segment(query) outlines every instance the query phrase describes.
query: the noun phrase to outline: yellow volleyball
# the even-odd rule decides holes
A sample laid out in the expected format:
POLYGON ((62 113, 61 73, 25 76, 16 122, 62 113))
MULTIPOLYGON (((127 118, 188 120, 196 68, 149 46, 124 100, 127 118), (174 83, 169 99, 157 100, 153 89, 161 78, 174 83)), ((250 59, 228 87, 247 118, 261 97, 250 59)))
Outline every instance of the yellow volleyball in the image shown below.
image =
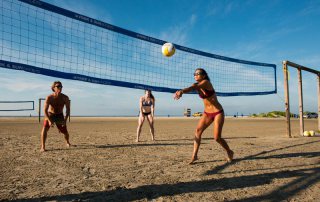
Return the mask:
POLYGON ((309 131, 310 136, 315 136, 315 131, 311 130, 312 131, 309 131))
POLYGON ((303 136, 310 137, 311 135, 309 131, 304 131, 303 136))
POLYGON ((173 55, 174 55, 175 51, 175 48, 173 44, 171 43, 165 43, 162 47, 162 52, 164 56, 169 57, 173 55))

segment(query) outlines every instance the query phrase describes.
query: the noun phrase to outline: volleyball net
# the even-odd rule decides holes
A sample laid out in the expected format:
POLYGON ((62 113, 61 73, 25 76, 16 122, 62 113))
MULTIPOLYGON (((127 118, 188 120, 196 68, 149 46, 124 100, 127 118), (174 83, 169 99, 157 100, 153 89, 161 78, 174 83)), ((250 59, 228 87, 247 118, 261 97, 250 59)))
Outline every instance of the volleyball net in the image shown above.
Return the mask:
POLYGON ((17 111, 29 111, 34 110, 34 101, 0 101, 0 112, 17 111))
POLYGON ((272 94, 277 92, 276 75, 276 65, 242 60, 217 55, 189 48, 176 44, 176 53, 171 57, 164 57, 161 52, 161 47, 166 41, 154 38, 115 26, 38 0, 2 0, 0 4, 1 9, 0 24, 1 28, 0 35, 0 67, 9 69, 18 70, 55 77, 82 81, 100 84, 165 92, 172 92, 190 85, 194 83, 193 74, 196 68, 204 68, 210 77, 218 96, 232 96, 272 94))

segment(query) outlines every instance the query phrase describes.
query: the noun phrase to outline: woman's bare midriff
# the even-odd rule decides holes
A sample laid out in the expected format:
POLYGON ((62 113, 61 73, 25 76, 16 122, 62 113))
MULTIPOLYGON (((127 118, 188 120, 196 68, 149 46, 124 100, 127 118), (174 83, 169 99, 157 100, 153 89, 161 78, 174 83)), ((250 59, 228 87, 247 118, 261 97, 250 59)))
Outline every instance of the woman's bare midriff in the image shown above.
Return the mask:
POLYGON ((217 99, 215 95, 212 96, 208 98, 204 99, 203 98, 204 107, 204 111, 209 113, 213 113, 219 111, 223 109, 221 104, 217 101, 217 99))

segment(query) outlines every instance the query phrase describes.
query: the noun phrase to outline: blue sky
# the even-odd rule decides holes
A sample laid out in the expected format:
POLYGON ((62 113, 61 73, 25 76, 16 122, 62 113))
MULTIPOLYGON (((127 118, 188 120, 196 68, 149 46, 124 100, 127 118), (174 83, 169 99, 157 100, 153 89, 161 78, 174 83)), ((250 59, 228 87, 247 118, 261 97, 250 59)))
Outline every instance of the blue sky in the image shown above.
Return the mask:
MULTIPOLYGON (((277 64, 277 72, 278 94, 246 97, 218 97, 228 115, 266 112, 274 110, 284 111, 284 102, 282 60, 289 60, 320 71, 320 1, 257 1, 194 1, 164 0, 160 1, 146 0, 125 1, 83 0, 45 0, 47 2, 126 29, 191 48, 216 54, 240 59, 277 64)), ((94 84, 77 81, 60 79, 64 86, 63 92, 71 98, 73 115, 108 115, 138 115, 138 98, 145 93, 140 90, 94 84)), ((0 69, 0 87, 1 101, 16 100, 36 100, 36 108, 38 98, 44 97, 50 93, 50 84, 57 78, 11 70, 0 69)), ((184 95, 182 100, 174 101, 171 94, 154 92, 156 99, 156 115, 182 115, 184 107, 192 108, 192 112, 203 111, 202 101, 195 95, 184 95)), ((317 111, 317 81, 316 76, 303 72, 304 109, 310 111, 317 111)), ((296 70, 290 68, 290 91, 291 111, 298 112, 297 75, 296 70)), ((37 114, 37 110, 24 112, 0 112, 0 115, 18 115, 37 114)))

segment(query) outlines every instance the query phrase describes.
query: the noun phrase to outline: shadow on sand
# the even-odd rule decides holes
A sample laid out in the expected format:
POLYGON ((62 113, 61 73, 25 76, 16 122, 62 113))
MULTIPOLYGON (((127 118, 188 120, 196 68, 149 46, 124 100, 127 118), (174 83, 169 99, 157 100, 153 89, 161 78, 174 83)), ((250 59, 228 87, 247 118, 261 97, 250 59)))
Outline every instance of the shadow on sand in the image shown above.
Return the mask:
POLYGON ((99 149, 118 148, 126 148, 145 147, 154 147, 173 146, 178 146, 193 145, 193 143, 160 143, 160 141, 157 141, 157 143, 145 143, 139 142, 141 143, 125 144, 120 144, 116 145, 112 144, 103 145, 93 144, 81 144, 73 145, 69 148, 63 148, 51 149, 47 149, 47 152, 53 151, 72 150, 76 150, 95 149, 99 149))
MULTIPOLYGON (((70 194, 36 198, 21 199, 17 201, 50 201, 54 200, 59 201, 80 201, 84 200, 95 201, 130 201, 146 199, 151 200, 163 196, 173 196, 188 193, 215 192, 227 190, 247 188, 266 185, 277 179, 290 178, 294 178, 294 180, 263 195, 244 198, 234 201, 278 201, 285 200, 293 196, 298 192, 303 190, 320 181, 320 165, 313 168, 300 168, 302 169, 293 168, 290 170, 270 172, 259 174, 238 176, 207 180, 187 182, 171 184, 145 185, 133 188, 122 187, 118 187, 113 190, 109 190, 98 192, 87 192, 76 194, 70 194)), ((306 158, 319 156, 320 152, 308 152, 288 154, 283 154, 268 156, 259 156, 261 155, 265 155, 271 152, 283 150, 291 147, 295 147, 320 142, 319 141, 315 142, 298 144, 262 152, 235 160, 234 162, 215 167, 211 170, 206 172, 206 175, 214 175, 237 162, 247 160, 277 158, 293 158, 299 156, 306 158)), ((114 147, 118 147, 120 145, 114 145, 114 147)), ((144 146, 150 146, 149 144, 144 146)), ((162 146, 168 146, 166 144, 162 146)))
MULTIPOLYGON (((189 138, 184 138, 186 139, 165 139, 161 140, 161 139, 158 141, 171 141, 169 142, 176 141, 192 141, 195 139, 191 138, 193 139, 189 138)), ((253 139, 258 137, 222 137, 225 139, 253 139)), ((212 137, 202 137, 201 140, 214 140, 214 138, 212 137)))
POLYGON ((251 197, 249 198, 239 200, 242 201, 280 201, 288 198, 298 192, 305 189, 320 180, 320 167, 309 169, 301 169, 290 171, 285 171, 252 175, 242 176, 236 177, 215 179, 209 180, 170 184, 152 185, 145 185, 134 188, 118 187, 114 190, 99 192, 87 192, 76 194, 70 194, 55 196, 30 199, 21 199, 18 201, 50 201, 54 200, 59 201, 80 201, 84 200, 101 201, 130 201, 146 199, 151 200, 163 196, 173 196, 181 194, 199 192, 197 193, 206 192, 211 192, 260 186, 262 185, 269 184, 276 179, 296 177, 297 179, 271 192, 264 195, 251 197))

